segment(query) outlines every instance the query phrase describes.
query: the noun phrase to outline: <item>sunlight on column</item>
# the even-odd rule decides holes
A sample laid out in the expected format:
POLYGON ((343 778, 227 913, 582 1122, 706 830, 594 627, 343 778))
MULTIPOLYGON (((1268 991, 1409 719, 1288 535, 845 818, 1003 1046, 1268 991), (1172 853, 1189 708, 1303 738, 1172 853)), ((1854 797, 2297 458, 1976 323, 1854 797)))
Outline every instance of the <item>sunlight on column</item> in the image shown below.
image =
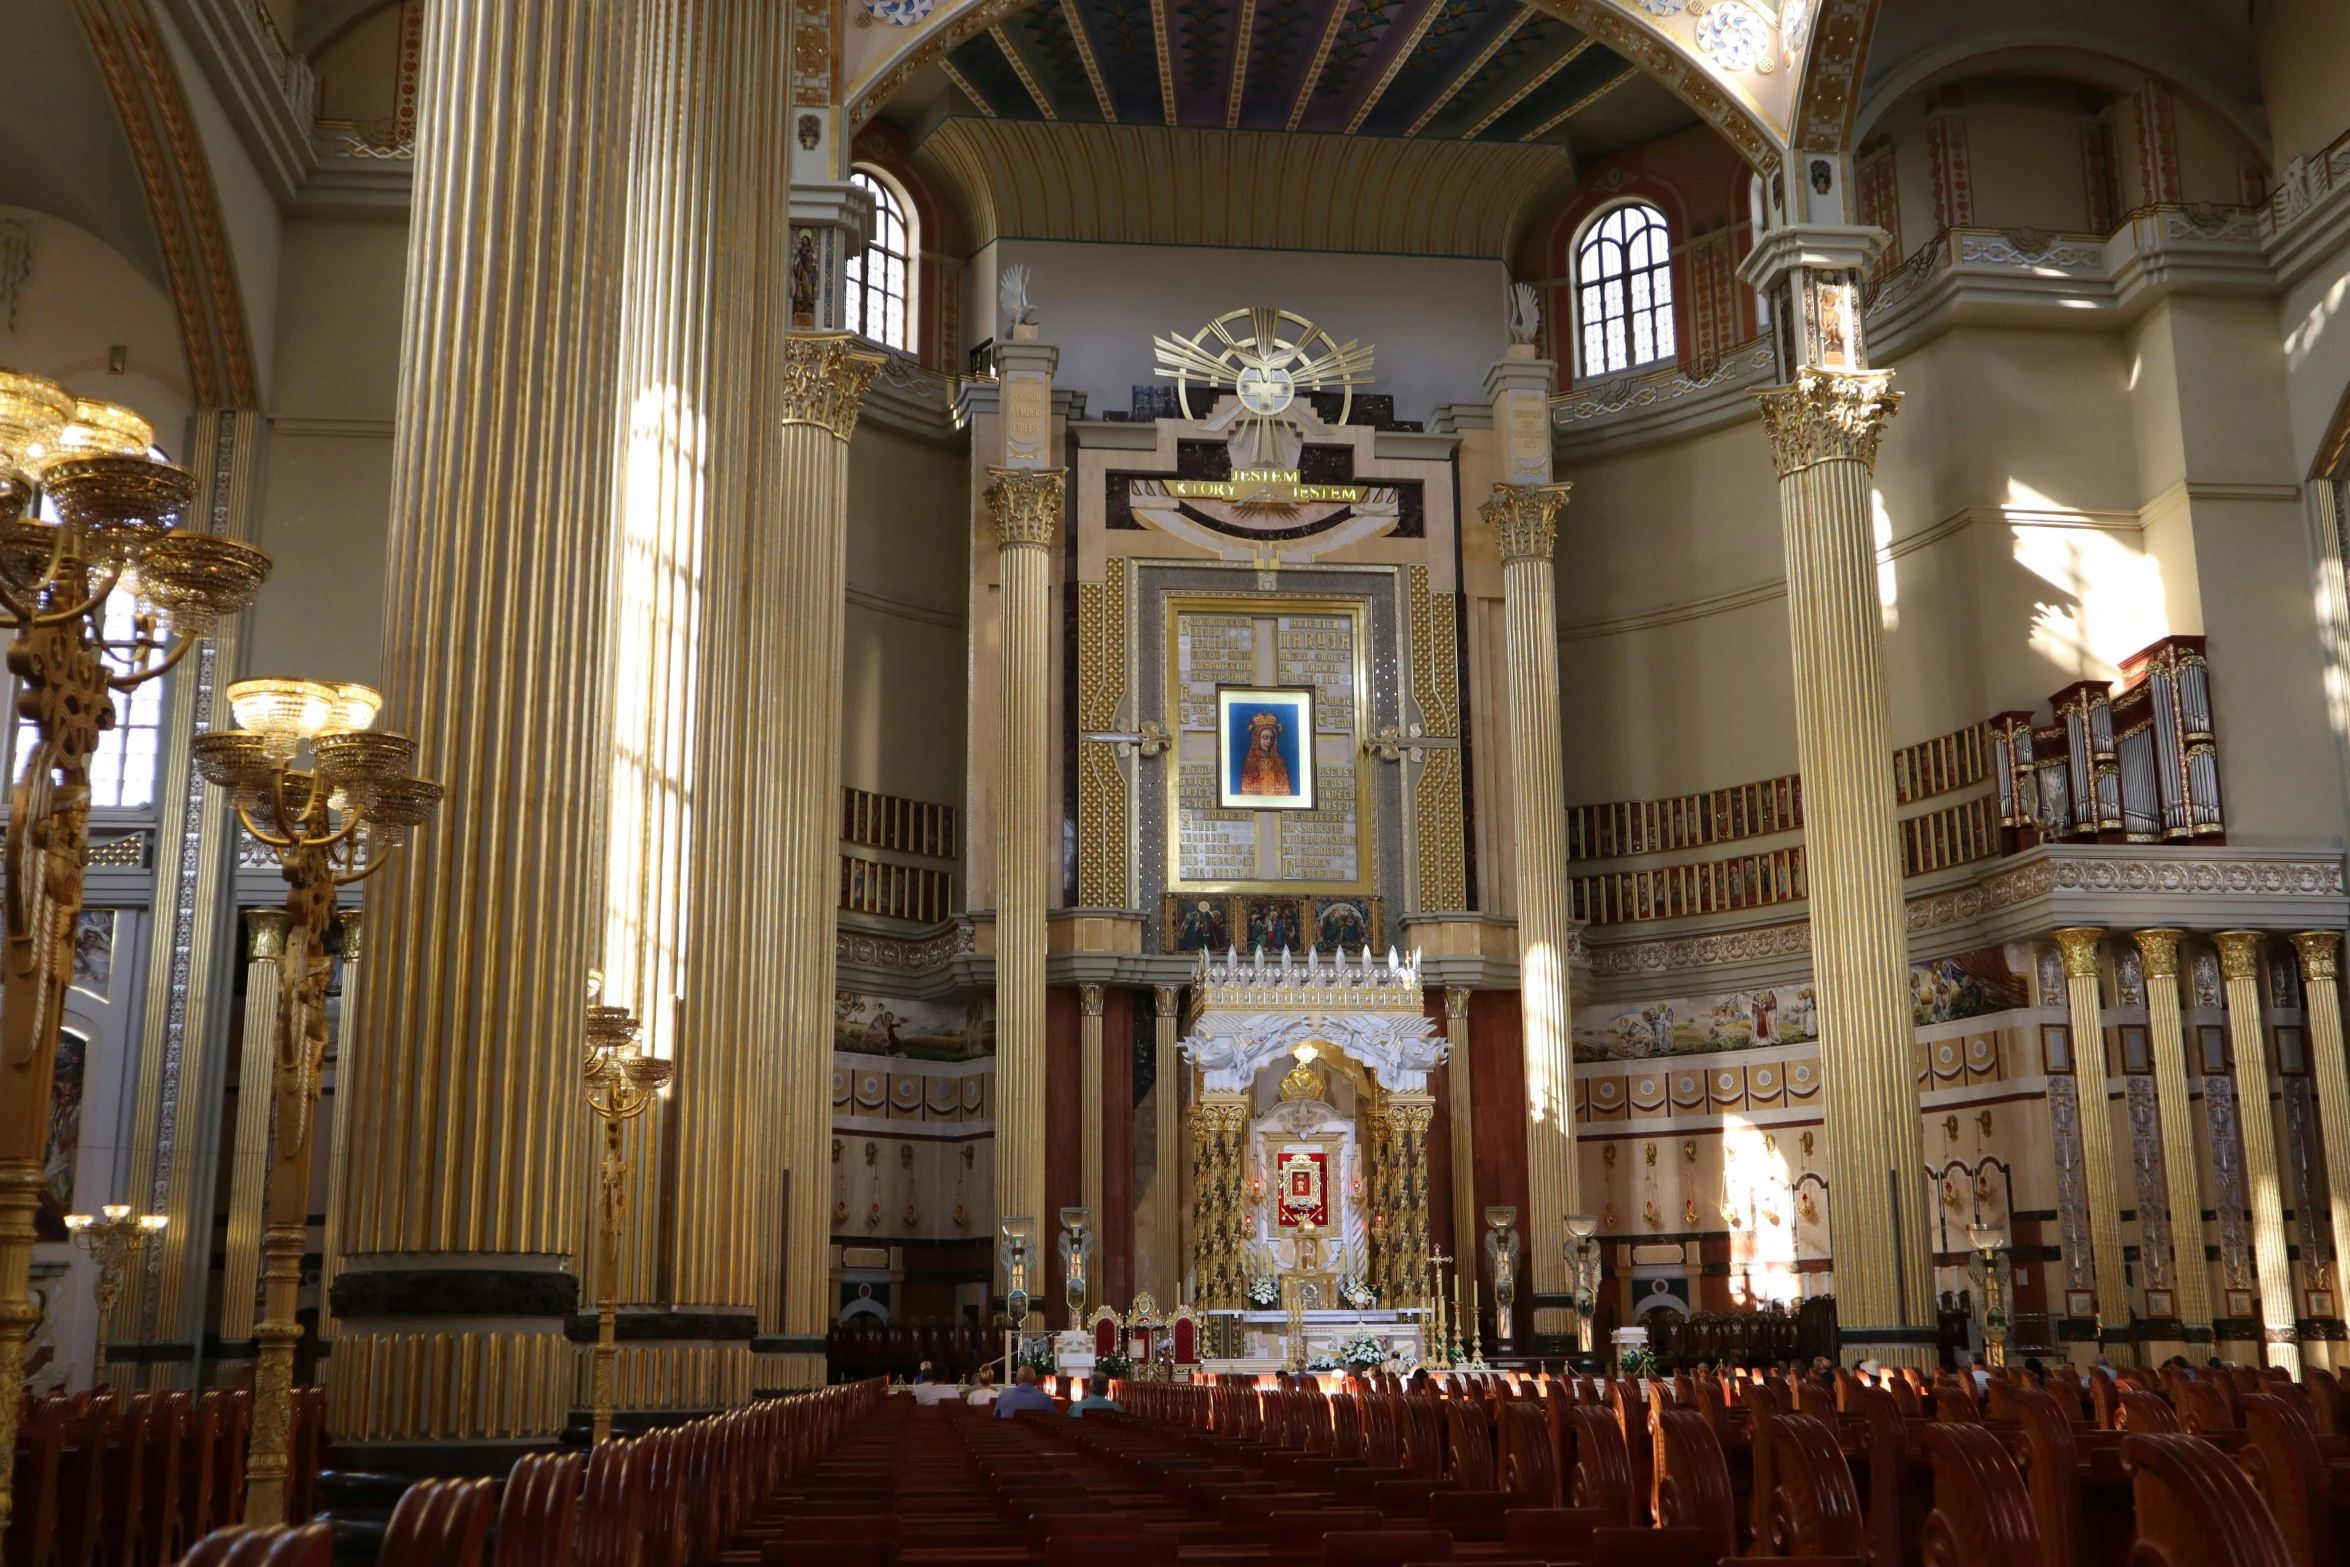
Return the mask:
POLYGON ((2288 369, 2297 369, 2306 360, 2326 331, 2334 315, 2341 310, 2346 295, 2350 295, 2350 272, 2346 272, 2335 281, 2297 324, 2284 335, 2283 343, 2288 369))
MULTIPOLYGON (((2328 721, 2338 736, 2350 735, 2350 670, 2344 669, 2342 643, 2333 635, 2322 638, 2323 654, 2322 676, 2328 721)), ((2350 584, 2345 583, 2343 563, 2338 559, 2322 561, 2315 575, 2313 605, 2316 621, 2321 628, 2335 628, 2350 624, 2350 584)))
POLYGON ((1555 1125, 1564 1128, 1569 1114, 1570 1074, 1567 1019, 1558 1013, 1558 998, 1564 993, 1564 974, 1557 948, 1546 942, 1536 942, 1525 949, 1521 957, 1526 995, 1538 999, 1527 1021, 1529 1028, 1525 1058, 1530 1119, 1534 1126, 1555 1125), (1531 1048, 1539 1040, 1545 1042, 1545 1049, 1531 1048))
POLYGON ((1889 631, 1897 628, 1899 621, 1897 567, 1890 550, 1893 535, 1891 519, 1881 490, 1871 489, 1871 503, 1874 545, 1877 555, 1877 573, 1882 629, 1889 631))
POLYGON ((673 998, 682 990, 695 735, 693 710, 700 614, 705 425, 677 388, 646 388, 633 404, 623 461, 616 617, 604 947, 608 1001, 637 1011, 649 1050, 668 1057, 676 1048, 673 998))
POLYGON ((2036 604, 2030 646, 2052 664, 2080 679, 2116 679, 2122 659, 2169 634, 2166 593, 2158 560, 2140 550, 2137 530, 2108 530, 2011 478, 2008 507, 2015 561, 2075 602, 2036 604))

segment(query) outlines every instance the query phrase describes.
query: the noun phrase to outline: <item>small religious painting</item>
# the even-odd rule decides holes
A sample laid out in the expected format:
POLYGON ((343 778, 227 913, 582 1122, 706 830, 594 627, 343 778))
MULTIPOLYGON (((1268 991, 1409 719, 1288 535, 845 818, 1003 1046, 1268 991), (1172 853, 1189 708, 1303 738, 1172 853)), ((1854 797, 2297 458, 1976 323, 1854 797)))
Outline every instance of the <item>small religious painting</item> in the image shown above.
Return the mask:
POLYGON ((1318 901, 1316 909, 1317 927, 1315 944, 1317 949, 1328 952, 1344 949, 1363 949, 1375 944, 1369 908, 1364 900, 1333 899, 1318 901))
POLYGON ((1167 946, 1169 951, 1223 953, 1234 945, 1229 908, 1224 900, 1171 896, 1167 900, 1167 946))
POLYGON ((1313 691, 1306 689, 1218 687, 1218 720, 1219 808, 1229 810, 1312 810, 1315 804, 1313 691))
POLYGON ((1326 1155, 1323 1151, 1290 1149, 1282 1153, 1279 1166, 1280 1192, 1278 1207, 1278 1223, 1281 1228, 1293 1228, 1307 1224, 1326 1229, 1329 1222, 1326 1188, 1326 1155))
POLYGON ((1245 938, 1242 950, 1252 953, 1261 949, 1270 956, 1286 951, 1302 954, 1307 950, 1303 900, 1282 898, 1252 898, 1247 901, 1245 938))

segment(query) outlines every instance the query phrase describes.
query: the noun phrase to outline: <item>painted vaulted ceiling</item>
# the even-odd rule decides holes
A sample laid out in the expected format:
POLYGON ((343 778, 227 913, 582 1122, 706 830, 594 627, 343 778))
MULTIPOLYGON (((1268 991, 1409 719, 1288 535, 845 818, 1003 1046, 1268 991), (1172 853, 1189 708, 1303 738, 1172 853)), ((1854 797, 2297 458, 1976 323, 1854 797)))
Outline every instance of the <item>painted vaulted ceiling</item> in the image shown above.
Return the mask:
POLYGON ((1831 54, 1841 11, 1872 11, 1874 0, 852 0, 865 10, 846 50, 849 93, 859 120, 873 113, 916 74, 935 66, 976 113, 991 118, 1525 143, 1568 142, 1572 122, 1642 76, 1718 127, 1757 166, 1776 165, 1779 147, 1804 140, 1795 107, 1816 31, 1831 54))

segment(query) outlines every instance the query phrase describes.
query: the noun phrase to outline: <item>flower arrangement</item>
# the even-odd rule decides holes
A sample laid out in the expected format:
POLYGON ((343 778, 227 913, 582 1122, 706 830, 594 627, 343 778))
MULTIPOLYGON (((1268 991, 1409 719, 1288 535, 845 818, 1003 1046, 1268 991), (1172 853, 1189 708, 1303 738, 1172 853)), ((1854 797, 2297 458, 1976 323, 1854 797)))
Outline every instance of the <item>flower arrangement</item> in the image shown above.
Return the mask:
POLYGON ((1027 1367, 1036 1373, 1040 1378, 1054 1373, 1058 1369, 1048 1341, 1039 1341, 1035 1347, 1022 1350, 1016 1358, 1016 1365, 1027 1367))
POLYGON ((1132 1375, 1132 1363, 1128 1357, 1116 1354, 1098 1358, 1093 1368, 1095 1372, 1115 1380, 1124 1380, 1132 1375))
POLYGON ((1620 1370, 1625 1377, 1638 1379, 1654 1376, 1657 1372, 1658 1362, 1652 1350, 1644 1349, 1625 1349, 1620 1358, 1620 1370))
POLYGON ((1307 1360, 1307 1370, 1317 1372, 1338 1371, 1344 1369, 1344 1363, 1335 1356, 1328 1353, 1317 1353, 1307 1360))
POLYGON ((1387 1347, 1375 1334, 1357 1331, 1340 1344, 1338 1354, 1350 1370, 1359 1370, 1384 1364, 1387 1358, 1387 1347))
POLYGON ((1269 1275, 1259 1275, 1250 1279, 1247 1288, 1247 1298, 1251 1306, 1260 1309, 1271 1309, 1279 1305, 1280 1295, 1278 1281, 1269 1275))

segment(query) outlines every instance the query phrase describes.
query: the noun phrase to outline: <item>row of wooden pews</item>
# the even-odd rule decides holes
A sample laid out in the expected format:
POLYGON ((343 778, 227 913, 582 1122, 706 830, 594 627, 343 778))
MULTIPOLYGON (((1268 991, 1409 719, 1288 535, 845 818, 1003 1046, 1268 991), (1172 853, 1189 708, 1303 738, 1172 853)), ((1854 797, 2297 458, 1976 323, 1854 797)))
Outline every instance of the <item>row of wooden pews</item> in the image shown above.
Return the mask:
MULTIPOLYGON (((503 1479, 426 1479, 408 1487, 395 1508, 377 1557, 379 1567, 483 1567, 486 1558, 496 1567, 718 1567, 730 1543, 789 1486, 804 1484, 846 1427, 886 1399, 886 1385, 874 1380, 776 1400, 595 1446, 588 1454, 547 1452, 524 1455, 503 1479)), ((186 1567, 327 1567, 334 1547, 326 1524, 280 1529, 222 1528, 203 1538, 187 1555, 186 1567)))
MULTIPOLYGON (((2337 1494, 2350 1500, 2350 1453, 2337 1426, 2338 1392, 2321 1373, 2308 1386, 2239 1370, 2112 1376, 2100 1369, 2086 1382, 1998 1375, 1979 1398, 1966 1378, 1814 1381, 1682 1374, 1670 1382, 1498 1381, 1464 1397, 1405 1392, 1385 1384, 1330 1395, 1310 1381, 1276 1387, 1139 1385, 1121 1390, 1130 1416, 1067 1421, 1028 1416, 990 1442, 1022 1441, 1026 1462, 1055 1472, 1058 1502, 1026 1502, 991 1468, 999 1507, 1048 1519, 1027 1546, 1053 1567, 1148 1562, 1178 1549, 1185 1567, 1261 1562, 1391 1567, 1414 1561, 1707 1564, 1738 1556, 1882 1567, 2087 1567, 2102 1562, 2314 1567, 2338 1561, 2337 1494), (1053 1534, 1121 1540, 1117 1546, 1052 1548, 1053 1534)), ((905 1551, 900 1559, 936 1567, 977 1567, 967 1552, 905 1551)))
MULTIPOLYGON (((109 1389, 28 1399, 19 1415, 12 1511, 4 1552, 10 1567, 157 1567, 180 1560, 192 1542, 243 1515, 245 1466, 251 1425, 251 1393, 241 1389, 120 1393, 109 1389)), ((315 1487, 324 1454, 324 1401, 320 1389, 297 1390, 288 1501, 301 1517, 316 1509, 315 1487)))

